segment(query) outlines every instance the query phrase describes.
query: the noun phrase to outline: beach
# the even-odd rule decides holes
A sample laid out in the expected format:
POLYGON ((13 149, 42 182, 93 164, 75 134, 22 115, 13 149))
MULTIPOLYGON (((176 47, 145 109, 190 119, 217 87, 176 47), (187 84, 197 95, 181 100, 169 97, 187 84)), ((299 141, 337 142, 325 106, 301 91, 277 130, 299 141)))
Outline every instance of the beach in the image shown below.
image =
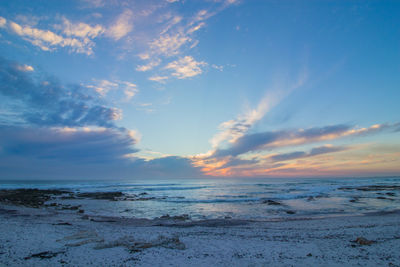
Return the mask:
POLYGON ((87 202, 112 203, 134 200, 124 200, 125 195, 119 192, 75 193, 60 190, 8 189, 0 191, 0 266, 7 266, 361 266, 400 266, 400 212, 396 210, 367 212, 361 215, 348 214, 331 216, 307 217, 301 216, 257 219, 228 217, 218 218, 192 219, 191 214, 171 215, 167 214, 152 218, 143 218, 132 216, 114 216, 87 212, 84 208, 87 202), (81 204, 76 206, 68 204, 72 197, 81 204))

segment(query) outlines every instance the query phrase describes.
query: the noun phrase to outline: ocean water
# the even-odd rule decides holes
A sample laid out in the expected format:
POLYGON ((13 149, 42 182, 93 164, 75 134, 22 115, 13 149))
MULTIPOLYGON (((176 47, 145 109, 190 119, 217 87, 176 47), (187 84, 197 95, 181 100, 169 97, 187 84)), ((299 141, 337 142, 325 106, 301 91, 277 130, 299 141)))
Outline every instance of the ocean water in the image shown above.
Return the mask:
POLYGON ((110 200, 72 199, 62 200, 63 204, 81 205, 87 214, 111 216, 146 218, 153 218, 168 215, 173 216, 187 214, 193 219, 205 219, 226 218, 264 220, 290 219, 353 215, 361 215, 373 212, 389 212, 400 209, 400 177, 389 177, 387 178, 374 178, 290 179, 200 179, 141 180, 117 182, 113 181, 89 181, 85 182, 67 181, 0 181, 0 189, 32 188, 47 189, 63 189, 75 192, 122 192, 133 198, 131 200, 109 201, 110 200), (280 203, 279 205, 271 205, 267 203, 273 201, 280 203))

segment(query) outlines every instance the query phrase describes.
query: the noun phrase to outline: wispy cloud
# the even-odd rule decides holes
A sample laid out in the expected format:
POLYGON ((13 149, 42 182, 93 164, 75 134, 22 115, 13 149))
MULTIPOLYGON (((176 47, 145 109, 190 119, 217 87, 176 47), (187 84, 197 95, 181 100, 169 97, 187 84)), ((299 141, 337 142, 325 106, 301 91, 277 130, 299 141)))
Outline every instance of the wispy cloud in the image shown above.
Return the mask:
POLYGON ((92 89, 102 97, 106 97, 110 91, 119 91, 123 92, 124 96, 122 100, 124 101, 128 101, 132 99, 138 92, 139 91, 136 84, 130 82, 117 80, 113 80, 111 81, 103 79, 104 80, 94 80, 94 84, 87 84, 86 87, 92 89))
POLYGON ((82 38, 91 38, 91 39, 95 38, 100 35, 105 31, 104 27, 98 24, 94 26, 89 25, 85 23, 80 22, 78 23, 73 23, 68 20, 69 19, 63 18, 63 25, 58 27, 62 28, 63 33, 67 36, 72 36, 82 38))
POLYGON ((274 88, 266 93, 255 109, 251 109, 240 115, 237 118, 221 123, 219 127, 219 132, 213 136, 213 137, 210 141, 213 149, 216 149, 222 144, 226 141, 233 143, 241 137, 245 135, 253 125, 262 119, 266 114, 270 110, 278 104, 284 98, 288 95, 294 90, 304 85, 307 79, 307 72, 306 71, 300 73, 299 77, 296 82, 283 88, 274 88))
POLYGON ((179 79, 183 79, 191 77, 196 76, 202 73, 202 71, 201 67, 207 65, 207 63, 202 61, 200 62, 196 61, 193 57, 189 56, 184 57, 177 60, 169 63, 164 69, 171 70, 173 76, 178 78, 179 79))
POLYGON ((132 10, 128 9, 125 9, 122 14, 119 15, 119 16, 113 24, 108 28, 106 33, 107 35, 115 40, 118 40, 124 37, 133 30, 133 14, 132 10))
POLYGON ((72 52, 81 53, 91 55, 93 52, 94 42, 91 40, 103 32, 100 25, 92 26, 82 23, 74 24, 65 19, 64 20, 64 26, 56 25, 55 28, 60 29, 65 36, 54 32, 50 30, 45 30, 26 25, 21 25, 12 21, 8 21, 0 16, 0 24, 5 24, 0 28, 7 28, 10 32, 19 36, 34 45, 46 51, 54 50, 61 47, 67 47, 72 52))
POLYGON ((165 83, 165 81, 170 77, 166 76, 153 76, 148 78, 150 79, 148 80, 154 81, 160 83, 165 83))
MULTIPOLYGON (((303 169, 299 161, 311 158, 318 158, 328 154, 360 149, 360 146, 354 145, 350 146, 346 145, 338 146, 334 146, 325 142, 339 140, 347 137, 360 138, 364 136, 386 132, 397 133, 400 123, 385 124, 377 124, 367 127, 362 128, 349 125, 337 125, 304 129, 275 131, 246 134, 238 138, 234 141, 226 148, 219 148, 209 153, 192 157, 194 165, 201 168, 204 173, 214 176, 225 176, 229 175, 242 176, 254 176, 272 174, 276 175, 280 174, 284 175, 288 175, 287 170, 291 169, 295 173, 298 168, 303 169), (300 146, 323 143, 307 152, 294 149, 300 146), (292 151, 281 153, 282 149, 292 151)), ((313 164, 326 164, 323 162, 321 163, 317 160, 307 162, 310 168, 313 164)), ((358 159, 358 163, 362 162, 358 159)))
POLYGON ((161 62, 161 60, 159 59, 155 59, 151 61, 144 65, 137 66, 136 70, 138 71, 145 72, 143 71, 148 71, 159 65, 161 62))
POLYGON ((325 154, 344 151, 350 149, 349 147, 343 146, 334 146, 329 144, 313 148, 311 151, 307 152, 301 151, 297 151, 288 153, 276 154, 270 156, 267 158, 273 161, 271 162, 279 162, 297 159, 308 157, 311 157, 325 154))
POLYGON ((212 157, 236 156, 251 152, 255 152, 265 150, 269 150, 274 148, 298 146, 305 144, 327 141, 350 136, 357 136, 369 134, 385 130, 389 130, 395 131, 400 124, 396 123, 394 124, 378 124, 365 128, 355 128, 349 125, 337 125, 304 129, 267 132, 256 133, 243 135, 232 143, 231 146, 225 149, 218 149, 213 152, 212 157))
POLYGON ((208 19, 220 12, 232 3, 216 2, 208 8, 204 8, 196 11, 192 16, 184 16, 177 14, 167 13, 160 17, 159 21, 163 26, 157 35, 148 42, 148 48, 137 56, 141 59, 148 62, 144 64, 137 66, 136 70, 141 71, 155 70, 157 66, 162 66, 157 70, 162 73, 152 74, 153 77, 170 76, 180 79, 184 79, 198 75, 202 73, 201 67, 206 65, 207 63, 203 61, 199 62, 195 61, 192 56, 181 57, 182 54, 187 52, 199 44, 195 37, 196 32, 205 27, 208 19), (172 74, 166 75, 164 70, 174 70, 172 74), (162 64, 164 61, 170 61, 167 65, 162 64), (175 57, 176 59, 170 60, 175 57))

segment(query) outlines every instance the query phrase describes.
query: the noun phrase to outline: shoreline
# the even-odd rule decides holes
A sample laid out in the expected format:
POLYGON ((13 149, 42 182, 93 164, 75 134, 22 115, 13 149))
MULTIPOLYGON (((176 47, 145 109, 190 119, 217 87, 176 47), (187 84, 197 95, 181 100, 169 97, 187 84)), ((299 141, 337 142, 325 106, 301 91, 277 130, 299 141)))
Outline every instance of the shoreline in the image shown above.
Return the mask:
POLYGON ((263 221, 226 219, 192 220, 185 216, 164 216, 152 219, 129 218, 81 214, 78 209, 58 209, 54 206, 43 206, 35 208, 3 202, 0 206, 0 266, 177 266, 309 266, 352 266, 356 265, 371 266, 400 266, 400 211, 384 212, 359 216, 345 216, 324 218, 293 219, 281 221, 263 221))

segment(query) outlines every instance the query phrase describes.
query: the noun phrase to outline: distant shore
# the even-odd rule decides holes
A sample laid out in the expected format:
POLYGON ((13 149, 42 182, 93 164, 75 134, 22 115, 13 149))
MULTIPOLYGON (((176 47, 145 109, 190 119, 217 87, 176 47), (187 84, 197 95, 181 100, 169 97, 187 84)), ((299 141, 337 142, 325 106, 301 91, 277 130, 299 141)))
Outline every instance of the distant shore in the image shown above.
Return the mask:
MULTIPOLYGON (((375 213, 362 216, 347 216, 319 219, 304 219, 272 221, 239 220, 230 218, 203 220, 191 220, 190 215, 172 216, 167 215, 152 219, 115 217, 87 214, 79 207, 55 204, 51 200, 53 196, 68 196, 69 192, 60 190, 0 190, 0 266, 11 266, 179 266, 352 266, 356 265, 371 266, 400 266, 400 211, 375 213)), ((80 195, 83 201, 98 201, 124 197, 119 192, 93 195, 80 195)))

